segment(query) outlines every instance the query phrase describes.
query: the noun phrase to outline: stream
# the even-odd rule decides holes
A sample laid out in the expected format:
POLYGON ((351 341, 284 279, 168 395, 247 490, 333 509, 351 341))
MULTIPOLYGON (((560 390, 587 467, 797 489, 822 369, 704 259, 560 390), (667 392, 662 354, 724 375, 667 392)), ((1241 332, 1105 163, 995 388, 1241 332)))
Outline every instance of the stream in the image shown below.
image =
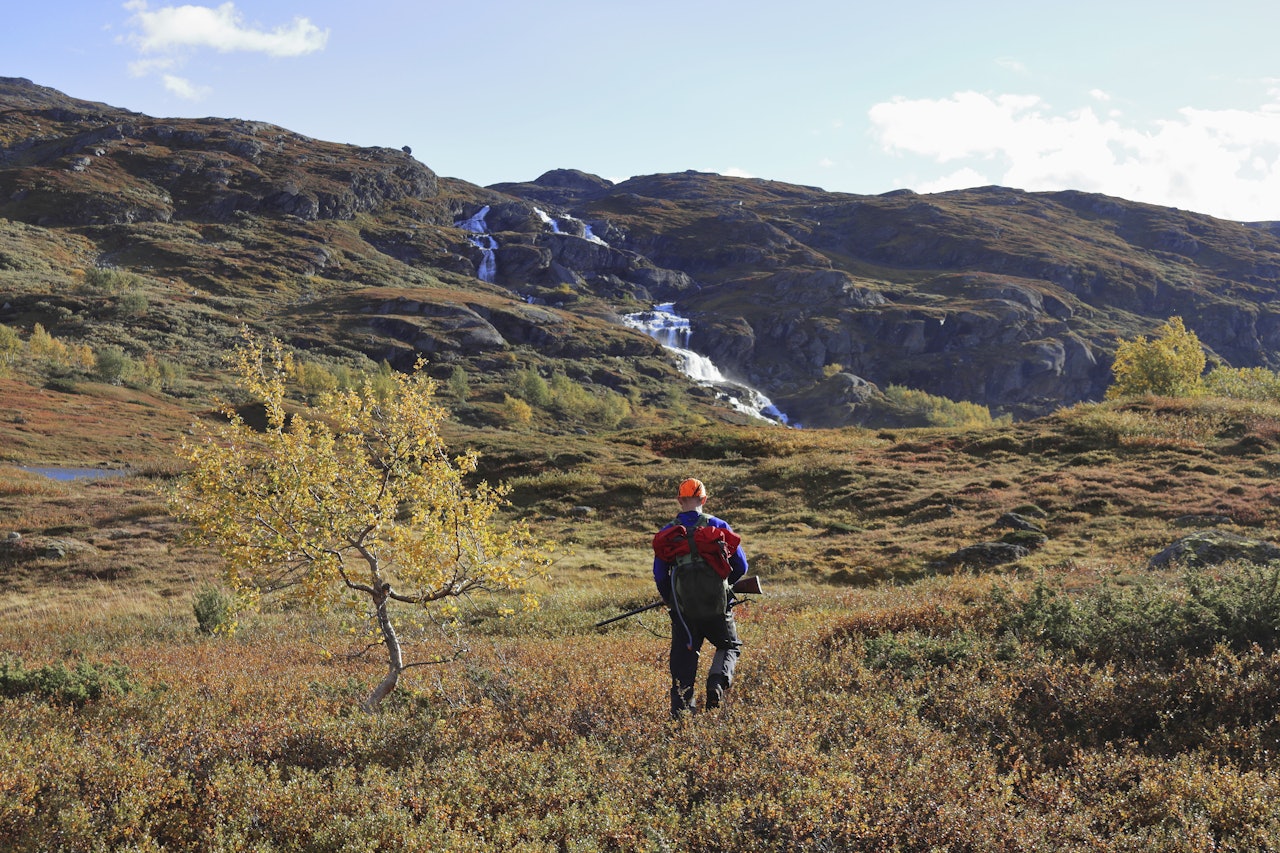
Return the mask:
POLYGON ((800 426, 790 423, 786 415, 762 392, 744 383, 727 378, 709 358, 688 348, 691 329, 690 320, 675 313, 674 303, 662 303, 654 306, 651 310, 622 316, 623 323, 650 336, 675 355, 684 373, 699 384, 714 388, 721 400, 737 411, 781 425, 800 426))

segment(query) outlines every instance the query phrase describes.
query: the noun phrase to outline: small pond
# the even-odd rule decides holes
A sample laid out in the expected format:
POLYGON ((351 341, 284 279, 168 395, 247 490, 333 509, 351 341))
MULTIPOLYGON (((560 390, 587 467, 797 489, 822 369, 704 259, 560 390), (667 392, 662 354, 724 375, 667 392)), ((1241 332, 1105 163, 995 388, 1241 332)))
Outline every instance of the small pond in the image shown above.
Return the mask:
POLYGON ((66 481, 85 479, 95 479, 126 476, 133 472, 127 469, 116 469, 52 466, 19 466, 20 470, 41 475, 55 480, 66 481))

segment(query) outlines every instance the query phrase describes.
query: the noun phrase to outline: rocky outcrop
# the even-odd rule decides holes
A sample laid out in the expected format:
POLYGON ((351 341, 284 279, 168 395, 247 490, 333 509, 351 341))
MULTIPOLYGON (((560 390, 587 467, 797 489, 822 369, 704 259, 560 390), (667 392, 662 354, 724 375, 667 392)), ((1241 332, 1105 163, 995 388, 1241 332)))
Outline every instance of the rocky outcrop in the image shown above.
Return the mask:
POLYGON ((432 171, 401 150, 347 146, 313 140, 266 123, 215 119, 189 120, 159 119, 86 102, 59 99, 26 81, 0 80, 0 147, 0 203, 0 215, 45 226, 121 224, 170 221, 176 217, 225 221, 238 213, 296 217, 304 220, 349 219, 408 198, 430 198, 438 192, 438 179, 432 171), (24 104, 58 104, 53 107, 21 109, 24 104))
POLYGON ((1280 367, 1280 310, 1255 295, 1280 289, 1280 243, 1269 230, 1085 193, 1029 193, 994 187, 928 196, 905 192, 872 197, 843 195, 764 181, 685 173, 638 178, 582 196, 577 217, 605 217, 619 225, 619 246, 692 276, 698 286, 674 295, 680 312, 693 318, 692 347, 777 399, 805 396, 835 366, 880 387, 896 383, 1024 418, 1075 402, 1100 398, 1110 382, 1110 365, 1117 339, 1150 332, 1173 313, 1185 317, 1213 354, 1234 365, 1280 367))
POLYGON ((1175 565, 1185 568, 1202 568, 1232 561, 1242 561, 1262 565, 1272 561, 1280 560, 1280 546, 1261 540, 1222 530, 1201 530, 1181 538, 1150 558, 1147 565, 1154 569, 1168 568, 1175 565))
POLYGON ((962 568, 987 568, 1015 562, 1029 555, 1030 549, 1022 545, 1003 542, 984 542, 959 549, 941 560, 933 564, 935 570, 952 571, 962 568))
POLYGON ((0 564, 13 564, 30 562, 39 560, 62 561, 98 555, 99 551, 95 546, 71 537, 58 537, 42 535, 24 536, 10 535, 0 541, 0 564))

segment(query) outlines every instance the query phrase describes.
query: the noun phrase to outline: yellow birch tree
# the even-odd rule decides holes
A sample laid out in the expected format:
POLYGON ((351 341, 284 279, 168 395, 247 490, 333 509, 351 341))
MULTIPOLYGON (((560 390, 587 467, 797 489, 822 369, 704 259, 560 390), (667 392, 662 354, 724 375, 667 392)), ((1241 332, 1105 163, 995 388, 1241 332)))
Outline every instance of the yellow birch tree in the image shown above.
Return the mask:
POLYGON ((1206 357, 1200 341, 1193 331, 1187 330, 1181 317, 1173 317, 1161 326, 1152 341, 1140 336, 1132 341, 1122 340, 1118 346, 1113 367, 1113 383, 1106 393, 1108 399, 1145 394, 1172 396, 1190 396, 1201 390, 1201 376, 1206 365, 1206 357))
POLYGON ((229 585, 247 599, 274 592, 293 596, 321 610, 352 600, 366 619, 371 639, 386 650, 387 672, 362 703, 367 710, 376 710, 407 668, 427 662, 406 662, 394 615, 452 608, 450 601, 479 591, 520 590, 524 607, 537 607, 527 581, 545 573, 550 548, 523 523, 501 518, 506 488, 466 482, 478 464, 474 451, 451 457, 438 431, 446 412, 435 400, 435 382, 419 370, 410 375, 397 373, 320 395, 312 404, 286 413, 286 384, 296 365, 279 341, 260 342, 246 335, 246 344, 235 353, 235 369, 242 386, 265 407, 266 429, 253 429, 231 405, 221 407, 228 422, 198 427, 197 439, 184 444, 182 454, 189 464, 172 497, 176 513, 191 524, 197 540, 214 546, 225 558, 229 585))

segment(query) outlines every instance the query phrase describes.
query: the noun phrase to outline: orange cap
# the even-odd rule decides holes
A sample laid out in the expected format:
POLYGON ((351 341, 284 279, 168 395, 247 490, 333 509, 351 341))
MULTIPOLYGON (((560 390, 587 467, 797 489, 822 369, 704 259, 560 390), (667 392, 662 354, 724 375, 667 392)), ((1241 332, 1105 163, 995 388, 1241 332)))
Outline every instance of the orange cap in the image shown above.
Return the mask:
POLYGON ((703 483, 697 479, 690 478, 683 481, 680 485, 678 491, 678 498, 706 498, 707 492, 703 483))

